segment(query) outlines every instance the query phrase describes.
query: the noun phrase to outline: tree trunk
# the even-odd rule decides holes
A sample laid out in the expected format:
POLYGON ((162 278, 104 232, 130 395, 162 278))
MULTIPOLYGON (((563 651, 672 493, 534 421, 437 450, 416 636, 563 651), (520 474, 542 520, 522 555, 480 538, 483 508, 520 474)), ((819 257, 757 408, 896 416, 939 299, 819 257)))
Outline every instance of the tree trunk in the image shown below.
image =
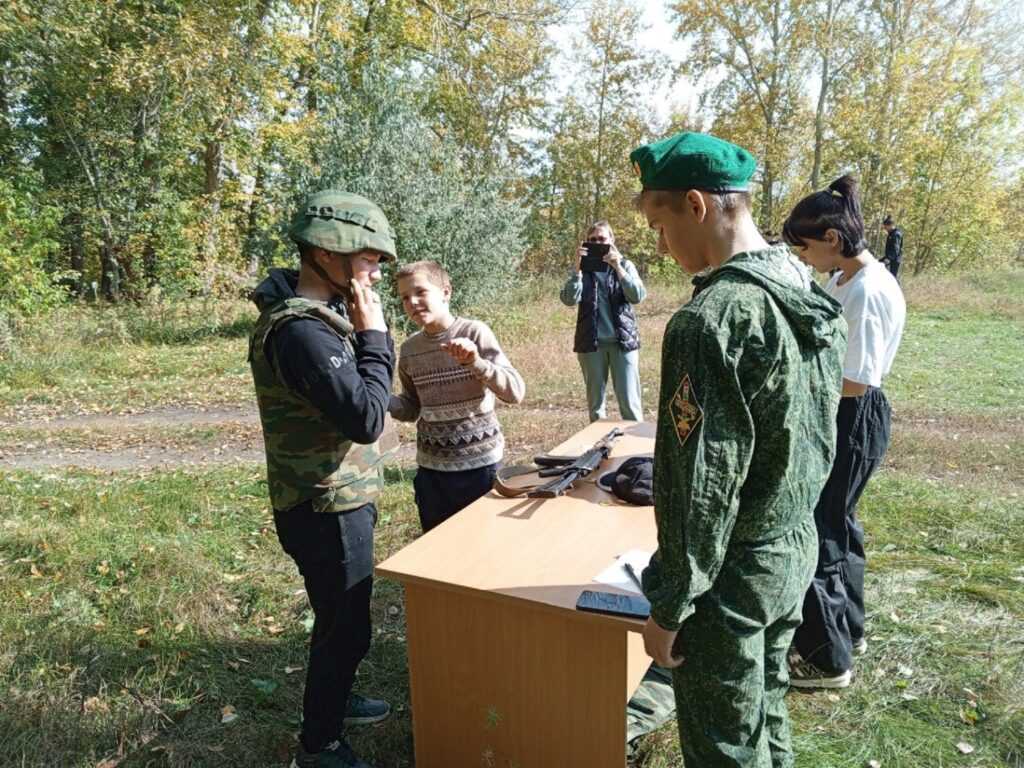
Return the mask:
POLYGON ((6 70, 8 57, 6 51, 0 51, 0 168, 6 168, 15 161, 12 137, 13 132, 11 126, 12 122, 9 117, 10 104, 8 94, 8 86, 6 78, 6 70))
POLYGON ((763 231, 767 231, 771 230, 774 217, 774 169, 772 160, 766 157, 764 164, 764 179, 762 191, 763 197, 761 209, 761 218, 760 227, 763 231))
POLYGON ((811 190, 816 192, 819 188, 823 149, 825 116, 831 75, 831 50, 833 42, 833 33, 835 9, 835 0, 827 0, 826 10, 825 39, 819 43, 821 60, 820 83, 815 119, 815 133, 814 156, 811 177, 811 190))
POLYGON ((220 118, 210 131, 210 137, 206 142, 204 154, 204 194, 207 200, 206 227, 202 258, 208 263, 212 263, 216 260, 218 240, 219 217, 221 204, 220 193, 223 147, 221 135, 226 125, 226 118, 220 118))
POLYGON ((103 231, 100 252, 101 280, 101 295, 110 302, 117 302, 120 297, 121 267, 117 257, 112 223, 107 213, 103 212, 101 216, 103 231))
POLYGON ((256 177, 247 215, 246 235, 244 241, 245 252, 248 256, 248 272, 249 276, 256 276, 261 266, 261 259, 257 245, 258 237, 258 216, 266 175, 266 163, 262 157, 258 163, 256 177))
POLYGON ((602 74, 598 105, 598 125, 596 155, 596 168, 592 219, 596 221, 602 218, 603 204, 602 198, 603 194, 602 181, 604 172, 603 165, 603 151, 605 119, 605 105, 607 94, 607 58, 602 65, 602 74))
POLYGON ((61 221, 62 250, 66 256, 69 268, 77 273, 72 290, 75 295, 82 295, 84 285, 85 249, 83 223, 80 211, 74 209, 66 214, 61 221))

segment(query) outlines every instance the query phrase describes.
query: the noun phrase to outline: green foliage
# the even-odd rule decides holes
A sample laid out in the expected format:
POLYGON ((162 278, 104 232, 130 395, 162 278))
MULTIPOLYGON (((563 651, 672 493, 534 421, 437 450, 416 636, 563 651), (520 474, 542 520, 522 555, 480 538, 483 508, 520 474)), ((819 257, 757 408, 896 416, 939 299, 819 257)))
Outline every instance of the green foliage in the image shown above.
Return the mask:
POLYGON ((586 26, 572 47, 576 68, 573 86, 545 125, 545 135, 538 143, 539 159, 531 175, 528 231, 531 247, 528 264, 534 271, 558 271, 574 259, 575 247, 591 223, 605 218, 611 223, 619 249, 643 267, 646 261, 654 258, 654 242, 644 221, 633 209, 632 200, 639 187, 627 159, 630 151, 659 132, 649 117, 645 99, 650 90, 657 88, 664 75, 664 66, 647 51, 642 41, 644 31, 639 8, 628 0, 602 0, 591 5, 586 26))
POLYGON ((0 314, 9 313, 23 315, 41 311, 58 303, 65 294, 54 282, 56 277, 49 268, 52 255, 57 247, 56 234, 59 215, 54 208, 38 204, 35 196, 25 190, 16 188, 10 181, 0 178, 0 314))
MULTIPOLYGON (((406 84, 397 76, 377 68, 367 68, 361 78, 361 85, 333 107, 325 119, 325 136, 319 152, 323 160, 319 177, 303 182, 306 189, 338 187, 362 194, 380 204, 396 230, 400 264, 428 258, 439 262, 449 271, 453 282, 453 308, 456 312, 467 306, 494 300, 509 284, 519 264, 524 247, 521 238, 522 209, 504 195, 509 180, 499 167, 480 175, 460 159, 459 149, 453 140, 437 136, 422 114, 415 78, 406 84)), ((393 290, 384 291, 394 303, 393 290)))

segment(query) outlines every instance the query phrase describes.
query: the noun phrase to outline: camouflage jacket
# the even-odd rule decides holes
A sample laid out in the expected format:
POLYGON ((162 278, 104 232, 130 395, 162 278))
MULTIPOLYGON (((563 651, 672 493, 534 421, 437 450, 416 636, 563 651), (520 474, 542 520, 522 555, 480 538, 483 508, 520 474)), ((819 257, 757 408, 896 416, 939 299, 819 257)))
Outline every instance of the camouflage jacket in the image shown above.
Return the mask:
POLYGON ((346 350, 345 361, 354 361, 356 357, 351 338, 353 328, 349 321, 326 304, 294 295, 280 273, 261 284, 255 298, 262 311, 250 339, 249 356, 257 397, 266 450, 268 483, 272 505, 277 510, 287 510, 309 500, 317 512, 341 512, 355 509, 375 500, 383 487, 383 459, 398 443, 389 423, 379 441, 364 445, 354 443, 315 406, 286 385, 266 351, 270 335, 284 324, 299 318, 316 318, 336 333, 346 350), (275 295, 275 286, 283 289, 275 295))
POLYGON ((841 391, 841 371, 846 333, 840 306, 792 262, 786 248, 773 248, 737 255, 698 282, 698 293, 670 319, 664 338, 654 470, 655 508, 659 546, 643 576, 644 591, 652 605, 652 618, 665 629, 677 629, 694 610, 694 600, 712 588, 732 548, 776 538, 809 520, 830 469, 835 447, 835 414, 841 391))

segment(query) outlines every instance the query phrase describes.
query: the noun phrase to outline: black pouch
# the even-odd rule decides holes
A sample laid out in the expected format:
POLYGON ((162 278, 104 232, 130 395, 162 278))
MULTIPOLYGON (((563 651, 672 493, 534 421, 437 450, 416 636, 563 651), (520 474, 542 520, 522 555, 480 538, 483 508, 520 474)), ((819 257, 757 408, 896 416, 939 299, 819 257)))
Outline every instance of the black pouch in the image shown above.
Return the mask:
POLYGON ((355 510, 342 513, 337 516, 342 546, 342 562, 344 574, 344 589, 348 589, 372 575, 374 566, 373 549, 373 531, 377 517, 375 504, 368 504, 355 510))
POLYGON ((654 504, 653 491, 653 458, 647 457, 634 457, 627 460, 615 470, 606 474, 599 479, 599 485, 613 493, 618 498, 631 504, 642 506, 649 506, 654 504))

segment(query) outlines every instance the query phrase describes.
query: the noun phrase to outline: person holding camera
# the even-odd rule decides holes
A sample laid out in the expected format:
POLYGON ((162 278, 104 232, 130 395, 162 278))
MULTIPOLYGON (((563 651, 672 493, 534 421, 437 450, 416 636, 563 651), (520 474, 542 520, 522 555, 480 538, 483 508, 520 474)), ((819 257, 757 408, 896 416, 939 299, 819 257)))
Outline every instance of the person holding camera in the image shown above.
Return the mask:
POLYGON ((605 393, 609 369, 622 419, 638 421, 643 419, 639 370, 639 329, 633 306, 645 299, 646 291, 634 264, 623 257, 615 246, 614 235, 609 222, 602 220, 593 224, 577 251, 574 269, 560 292, 561 301, 568 306, 578 306, 574 344, 585 382, 590 420, 595 421, 606 417, 605 393))

